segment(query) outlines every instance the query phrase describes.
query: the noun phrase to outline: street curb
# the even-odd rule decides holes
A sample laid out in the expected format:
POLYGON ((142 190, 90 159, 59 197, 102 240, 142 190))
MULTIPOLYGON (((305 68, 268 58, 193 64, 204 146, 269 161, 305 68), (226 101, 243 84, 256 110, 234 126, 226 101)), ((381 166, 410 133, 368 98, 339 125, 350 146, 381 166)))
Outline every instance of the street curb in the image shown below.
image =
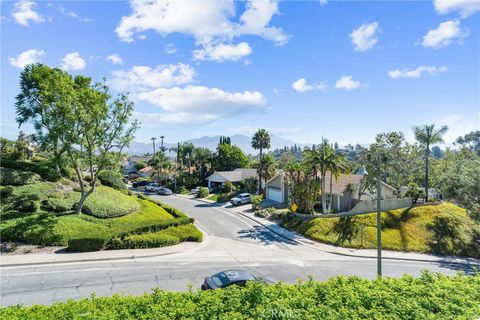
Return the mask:
POLYGON ((25 266, 42 265, 63 264, 83 262, 97 262, 101 261, 124 260, 133 260, 135 259, 146 258, 164 256, 173 254, 182 253, 182 251, 175 251, 173 252, 169 252, 165 253, 148 255, 138 256, 132 255, 132 256, 112 258, 105 258, 85 259, 81 259, 65 261, 42 262, 31 263, 9 264, 0 264, 0 268, 11 267, 18 267, 25 266))
MULTIPOLYGON (((338 255, 342 256, 359 258, 370 259, 377 259, 377 256, 371 256, 359 255, 330 251, 317 248, 301 242, 286 236, 278 232, 269 226, 256 219, 245 214, 240 211, 231 210, 257 223, 268 229, 272 232, 281 237, 297 244, 309 247, 326 253, 338 255)), ((399 258, 391 257, 382 257, 383 260, 390 260, 411 261, 416 262, 435 263, 455 265, 478 266, 480 269, 480 262, 457 262, 441 260, 431 260, 410 258, 406 258, 398 257, 399 258)))
MULTIPOLYGON (((250 220, 268 229, 275 234, 285 239, 297 244, 312 248, 327 253, 342 256, 359 258, 370 259, 377 259, 377 256, 369 256, 352 254, 336 252, 317 248, 286 236, 278 232, 274 229, 258 220, 237 210, 231 210, 236 213, 237 213, 250 220)), ((415 262, 434 263, 455 265, 478 266, 480 269, 480 262, 457 262, 441 260, 431 260, 410 258, 406 258, 398 257, 399 258, 391 257, 382 257, 383 260, 391 260, 410 261, 415 262)), ((204 199, 198 198, 190 199, 200 201, 206 203, 217 203, 215 202, 210 202, 204 199)))

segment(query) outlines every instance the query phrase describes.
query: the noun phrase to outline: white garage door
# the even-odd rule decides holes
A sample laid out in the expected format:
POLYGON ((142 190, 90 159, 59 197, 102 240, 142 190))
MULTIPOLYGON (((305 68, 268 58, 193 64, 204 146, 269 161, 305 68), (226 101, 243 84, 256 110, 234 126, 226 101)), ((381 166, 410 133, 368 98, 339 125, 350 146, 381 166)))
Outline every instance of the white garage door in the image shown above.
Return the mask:
POLYGON ((269 187, 267 190, 267 198, 270 200, 276 201, 282 203, 282 193, 280 189, 277 189, 269 187))

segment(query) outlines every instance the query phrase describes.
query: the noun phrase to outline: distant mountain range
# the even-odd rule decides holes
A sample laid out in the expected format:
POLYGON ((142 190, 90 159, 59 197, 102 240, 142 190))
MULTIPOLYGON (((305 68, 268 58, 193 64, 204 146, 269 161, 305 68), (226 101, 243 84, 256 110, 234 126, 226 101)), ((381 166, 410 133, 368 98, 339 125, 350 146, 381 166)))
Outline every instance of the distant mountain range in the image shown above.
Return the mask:
MULTIPOLYGON (((247 154, 255 155, 258 154, 258 150, 254 150, 251 146, 251 136, 237 134, 230 137, 232 144, 233 144, 239 147, 247 154)), ((209 149, 215 151, 221 136, 204 136, 204 137, 187 140, 183 142, 193 143, 197 147, 204 147, 209 149)), ((152 143, 145 143, 136 141, 131 144, 131 146, 125 150, 125 152, 132 155, 141 155, 153 152, 153 148, 152 143)), ((305 144, 301 144, 275 135, 270 135, 271 141, 271 146, 270 150, 296 145, 299 146, 305 146, 305 144)), ((167 149, 176 147, 178 144, 166 143, 165 141, 164 145, 167 149)), ((160 144, 157 139, 156 147, 159 148, 160 144)))

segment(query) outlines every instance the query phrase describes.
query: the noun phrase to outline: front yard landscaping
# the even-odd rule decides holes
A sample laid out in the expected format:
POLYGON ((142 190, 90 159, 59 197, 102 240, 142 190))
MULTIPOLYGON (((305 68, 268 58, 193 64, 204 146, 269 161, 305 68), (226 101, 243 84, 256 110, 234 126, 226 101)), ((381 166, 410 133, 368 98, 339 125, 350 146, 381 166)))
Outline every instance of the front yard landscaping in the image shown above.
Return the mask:
MULTIPOLYGON (((126 190, 118 190, 105 186, 98 186, 93 194, 86 201, 81 214, 75 214, 74 207, 81 195, 76 190, 76 184, 64 178, 57 182, 42 181, 34 174, 35 179, 24 179, 22 185, 16 180, 14 185, 1 185, 2 209, 0 227, 3 242, 10 241, 49 246, 68 246, 71 251, 87 251, 108 248, 139 248, 156 247, 175 244, 184 241, 202 241, 202 235, 193 224, 193 220, 180 211, 141 195, 136 195, 126 190), (143 241, 142 237, 149 239, 167 237, 169 241, 143 241), (78 245, 85 242, 84 246, 78 245)), ((14 172, 16 177, 25 176, 25 173, 17 169, 8 169, 14 172)), ((14 181, 2 177, 2 182, 14 181)), ((2 170, 2 175, 6 172, 2 170)))
MULTIPOLYGON (((419 206, 408 209, 401 209, 389 211, 382 213, 382 247, 388 250, 409 251, 447 255, 457 255, 480 258, 480 226, 471 219, 465 210, 451 203, 443 203, 439 205, 431 205, 419 206)), ((290 215, 283 215, 281 225, 289 229, 294 230, 312 239, 325 243, 355 248, 376 248, 376 213, 343 218, 317 218, 306 221, 290 215)))

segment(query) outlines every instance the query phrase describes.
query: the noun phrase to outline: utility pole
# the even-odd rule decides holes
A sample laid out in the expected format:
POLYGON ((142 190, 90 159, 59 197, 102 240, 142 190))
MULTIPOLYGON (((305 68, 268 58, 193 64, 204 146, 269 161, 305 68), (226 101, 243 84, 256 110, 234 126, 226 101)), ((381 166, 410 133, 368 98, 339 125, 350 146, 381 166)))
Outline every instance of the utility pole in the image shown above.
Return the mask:
POLYGON ((376 185, 377 191, 377 246, 377 275, 378 277, 382 277, 382 247, 381 224, 381 168, 380 161, 378 161, 377 174, 377 187, 376 185))
POLYGON ((166 138, 162 135, 161 137, 160 135, 161 143, 161 150, 162 154, 163 154, 165 150, 164 149, 164 138, 166 138))
POLYGON ((156 138, 154 137, 151 138, 153 145, 153 157, 155 157, 155 144, 156 138))

